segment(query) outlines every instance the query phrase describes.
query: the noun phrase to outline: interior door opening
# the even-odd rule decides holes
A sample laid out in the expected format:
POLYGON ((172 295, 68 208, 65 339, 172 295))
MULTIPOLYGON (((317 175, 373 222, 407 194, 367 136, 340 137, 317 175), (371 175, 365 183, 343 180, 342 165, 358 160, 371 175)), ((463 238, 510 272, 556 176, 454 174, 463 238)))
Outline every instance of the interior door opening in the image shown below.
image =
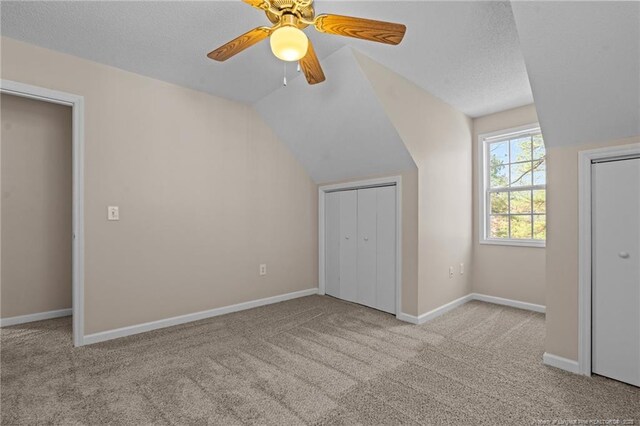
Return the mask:
MULTIPOLYGON (((71 106, 3 93, 0 100, 2 117, 1 132, 1 243, 2 325, 20 324, 72 315, 73 247, 73 112, 71 106)), ((71 319, 68 326, 71 332, 71 319)))
POLYGON ((593 373, 640 387, 640 201, 640 157, 593 163, 591 167, 592 187, 592 296, 591 300, 592 326, 591 369, 593 373))

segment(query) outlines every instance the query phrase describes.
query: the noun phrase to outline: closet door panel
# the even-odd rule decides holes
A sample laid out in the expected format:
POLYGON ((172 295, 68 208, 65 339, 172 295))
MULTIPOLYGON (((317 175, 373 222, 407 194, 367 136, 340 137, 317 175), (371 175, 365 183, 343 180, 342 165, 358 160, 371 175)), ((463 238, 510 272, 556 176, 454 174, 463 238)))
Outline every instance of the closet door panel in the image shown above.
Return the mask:
POLYGON ((335 297, 340 297, 340 207, 340 196, 338 192, 325 194, 325 293, 335 297))
POLYGON ((377 253, 377 194, 378 188, 359 189, 357 198, 358 210, 358 237, 357 260, 358 290, 358 302, 367 306, 376 307, 376 291, 377 279, 376 274, 377 268, 376 263, 377 253))
POLYGON ((396 190, 395 186, 377 188, 377 254, 376 308, 389 313, 395 313, 396 309, 396 287, 395 283, 396 273, 396 190))
POLYGON ((339 272, 340 290, 339 297, 347 301, 358 302, 357 253, 357 192, 356 190, 336 192, 339 196, 340 247, 339 262, 339 272))
POLYGON ((592 372, 640 387, 640 223, 640 159, 629 159, 596 164, 592 166, 592 194, 593 198, 592 211, 592 257, 592 372))

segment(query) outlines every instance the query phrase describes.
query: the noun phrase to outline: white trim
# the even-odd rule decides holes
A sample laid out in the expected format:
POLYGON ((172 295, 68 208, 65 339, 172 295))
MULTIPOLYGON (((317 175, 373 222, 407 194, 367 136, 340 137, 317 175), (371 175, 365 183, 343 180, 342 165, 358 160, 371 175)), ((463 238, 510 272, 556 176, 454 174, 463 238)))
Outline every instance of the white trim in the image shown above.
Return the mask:
POLYGON ((0 327, 5 327, 38 321, 46 320, 56 318, 68 316, 72 316, 72 308, 63 309, 24 315, 0 319, 0 327))
POLYGON ((318 203, 319 212, 318 217, 318 231, 319 251, 318 255, 319 263, 319 281, 318 294, 325 295, 325 193, 340 190, 349 190, 388 185, 396 185, 396 263, 395 267, 396 271, 396 318, 400 319, 403 316, 401 304, 402 296, 402 176, 391 176, 389 177, 377 178, 350 182, 319 186, 318 191, 319 202, 318 203))
POLYGON ((591 185, 592 181, 591 167, 592 161, 634 155, 640 155, 640 143, 615 146, 583 151, 578 152, 578 219, 579 225, 578 246, 579 280, 578 357, 579 373, 585 375, 591 375, 591 303, 592 279, 591 275, 592 249, 591 241, 592 233, 592 219, 591 215, 592 203, 591 197, 592 193, 591 185))
POLYGON ((445 313, 470 301, 474 300, 522 309, 536 312, 545 313, 546 306, 504 298, 475 293, 471 293, 432 310, 419 316, 416 316, 404 313, 397 314, 397 319, 414 324, 423 324, 445 313))
POLYGON ((537 240, 497 239, 491 239, 487 237, 487 194, 486 190, 488 175, 486 168, 486 146, 485 142, 493 142, 501 140, 502 137, 507 138, 520 134, 528 133, 540 130, 539 122, 525 125, 481 134, 478 135, 477 155, 478 159, 477 175, 478 187, 478 196, 479 244, 488 245, 514 246, 523 247, 544 248, 547 241, 537 240))
POLYGON ((72 179, 73 183, 72 194, 72 233, 72 269, 72 284, 73 340, 74 346, 82 346, 84 337, 84 97, 63 92, 3 79, 0 83, 0 92, 6 94, 58 104, 72 106, 72 179))
POLYGON ((541 313, 545 313, 546 307, 543 305, 536 304, 509 299, 481 294, 473 293, 473 300, 476 300, 490 303, 512 307, 541 313))
POLYGON ((486 239, 484 240, 480 240, 478 244, 488 245, 511 246, 521 247, 538 248, 546 248, 546 242, 541 240, 517 240, 511 239, 507 240, 491 239, 486 239))
POLYGON ((580 372, 577 361, 569 359, 552 354, 545 352, 543 355, 543 364, 560 369, 576 374, 580 374, 580 372))
POLYGON ((250 301, 228 306, 213 309, 159 320, 91 334, 84 336, 84 344, 91 344, 128 336, 182 324, 249 309, 293 299, 317 294, 318 288, 313 288, 285 294, 250 301))
POLYGON ((472 300, 472 294, 467 294, 469 295, 464 296, 416 317, 408 314, 403 313, 397 318, 404 321, 409 322, 413 324, 423 324, 444 314, 472 300))

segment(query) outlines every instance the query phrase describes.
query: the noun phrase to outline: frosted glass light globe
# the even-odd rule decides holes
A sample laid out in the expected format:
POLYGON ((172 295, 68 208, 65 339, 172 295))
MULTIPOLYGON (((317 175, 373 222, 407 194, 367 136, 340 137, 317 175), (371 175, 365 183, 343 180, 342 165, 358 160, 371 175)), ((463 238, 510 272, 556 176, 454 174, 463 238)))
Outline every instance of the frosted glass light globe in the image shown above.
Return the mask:
POLYGON ((308 47, 308 39, 305 33, 299 29, 293 26, 284 26, 275 30, 270 37, 270 44, 273 54, 280 59, 286 61, 298 61, 306 55, 308 47))

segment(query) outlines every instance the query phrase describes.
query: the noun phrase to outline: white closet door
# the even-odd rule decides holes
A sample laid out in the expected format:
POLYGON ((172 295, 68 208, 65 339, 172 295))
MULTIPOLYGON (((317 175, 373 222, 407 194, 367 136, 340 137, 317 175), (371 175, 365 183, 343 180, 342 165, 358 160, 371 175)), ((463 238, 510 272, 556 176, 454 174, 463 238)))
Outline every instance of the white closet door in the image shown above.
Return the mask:
POLYGON ((377 194, 378 188, 370 188, 358 190, 358 237, 357 268, 358 290, 358 302, 367 306, 373 307, 377 307, 376 298, 377 276, 377 194))
POLYGON ((388 186, 377 188, 377 257, 376 308, 389 313, 395 313, 396 309, 396 286, 395 282, 396 276, 396 246, 396 186, 388 186))
POLYGON ((339 297, 345 300, 360 303, 358 300, 357 253, 358 246, 357 223, 357 192, 356 190, 338 192, 340 203, 340 237, 339 260, 339 270, 340 290, 339 297))
POLYGON ((592 218, 593 224, 593 255, 592 324, 592 369, 595 373, 638 386, 640 386, 640 230, 640 159, 633 159, 594 164, 592 168, 593 182, 592 188, 593 194, 592 218))
POLYGON ((340 297, 340 229, 340 193, 334 192, 325 194, 325 293, 335 297, 340 297))

